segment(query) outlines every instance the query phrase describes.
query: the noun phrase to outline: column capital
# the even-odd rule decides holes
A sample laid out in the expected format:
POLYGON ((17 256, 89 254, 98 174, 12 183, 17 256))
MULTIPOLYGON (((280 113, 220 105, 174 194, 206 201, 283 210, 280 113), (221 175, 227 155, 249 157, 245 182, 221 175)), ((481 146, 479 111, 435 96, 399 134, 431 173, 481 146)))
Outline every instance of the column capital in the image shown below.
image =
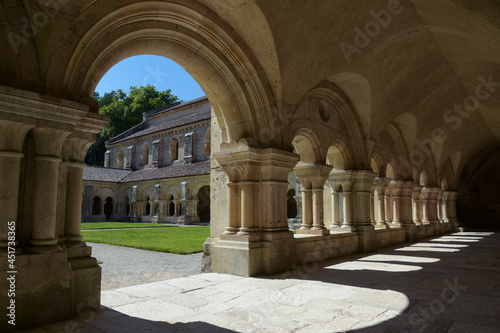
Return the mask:
POLYGON ((271 148, 262 149, 250 147, 243 142, 233 144, 222 143, 221 147, 221 151, 214 153, 213 157, 229 177, 229 182, 236 182, 244 180, 257 181, 279 181, 286 182, 289 173, 299 160, 299 155, 287 151, 271 148))
POLYGON ((329 165, 323 164, 309 164, 307 165, 302 165, 296 166, 293 170, 294 173, 304 189, 316 189, 323 188, 325 182, 328 178, 333 167, 329 165))

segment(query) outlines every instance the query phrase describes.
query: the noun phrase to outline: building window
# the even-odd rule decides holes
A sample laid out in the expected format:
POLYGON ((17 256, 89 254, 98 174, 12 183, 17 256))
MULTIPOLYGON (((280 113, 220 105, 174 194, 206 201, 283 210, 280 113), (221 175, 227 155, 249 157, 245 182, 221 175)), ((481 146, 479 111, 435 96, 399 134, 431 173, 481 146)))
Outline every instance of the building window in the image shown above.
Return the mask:
POLYGON ((118 161, 118 167, 119 169, 123 169, 124 167, 124 152, 122 148, 119 152, 118 161))
POLYGON ((170 145, 170 158, 171 162, 175 161, 179 159, 179 144, 177 139, 172 139, 170 145))
POLYGON ((143 146, 141 160, 143 166, 148 165, 149 163, 149 147, 147 144, 143 146))
POLYGON ((95 197, 93 198, 92 211, 92 215, 100 215, 101 213, 101 199, 99 197, 95 197))

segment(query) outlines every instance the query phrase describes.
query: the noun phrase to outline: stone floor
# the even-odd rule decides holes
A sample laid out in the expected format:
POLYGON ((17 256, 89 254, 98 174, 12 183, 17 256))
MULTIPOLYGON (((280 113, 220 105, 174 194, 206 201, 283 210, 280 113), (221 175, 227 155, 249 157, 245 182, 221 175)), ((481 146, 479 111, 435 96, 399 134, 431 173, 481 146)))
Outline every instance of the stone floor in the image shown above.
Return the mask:
POLYGON ((346 257, 339 260, 310 265, 300 270, 271 277, 244 278, 214 273, 196 275, 102 292, 103 312, 83 314, 79 319, 45 326, 23 332, 257 332, 456 332, 500 332, 500 233, 482 232, 463 232, 381 250, 375 253, 346 257))

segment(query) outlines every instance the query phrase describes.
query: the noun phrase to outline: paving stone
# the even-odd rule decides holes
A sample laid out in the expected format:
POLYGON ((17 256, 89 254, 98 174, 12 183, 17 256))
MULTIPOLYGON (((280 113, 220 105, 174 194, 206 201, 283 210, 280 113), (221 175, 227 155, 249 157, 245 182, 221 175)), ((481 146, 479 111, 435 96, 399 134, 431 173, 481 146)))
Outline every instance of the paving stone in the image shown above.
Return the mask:
POLYGON ((127 304, 139 302, 144 300, 144 298, 116 290, 107 291, 101 292, 101 304, 109 308, 113 308, 113 307, 122 305, 127 304))

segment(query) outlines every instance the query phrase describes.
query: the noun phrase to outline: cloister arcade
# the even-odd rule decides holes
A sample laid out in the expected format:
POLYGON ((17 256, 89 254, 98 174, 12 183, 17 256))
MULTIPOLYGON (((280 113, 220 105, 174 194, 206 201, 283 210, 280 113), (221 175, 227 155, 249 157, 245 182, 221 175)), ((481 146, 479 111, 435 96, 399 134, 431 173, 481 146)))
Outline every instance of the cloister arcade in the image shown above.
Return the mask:
MULTIPOLYGON (((100 309, 100 268, 80 235, 83 163, 86 151, 106 122, 92 96, 99 79, 116 63, 133 55, 150 54, 165 56, 177 62, 197 80, 212 105, 210 198, 211 234, 204 247, 205 260, 212 271, 247 276, 285 271, 306 261, 317 261, 459 229, 457 210, 474 226, 473 211, 481 211, 494 226, 499 207, 488 198, 499 185, 498 172, 500 86, 498 2, 486 0, 481 7, 471 0, 329 1, 203 0, 52 1, 8 0, 1 2, 0 46, 0 175, 0 239, 3 259, 12 248, 16 252, 18 328, 71 318, 80 308, 100 309), (301 185, 301 227, 296 236, 287 228, 288 175, 293 171, 301 185), (363 39, 358 30, 376 24, 383 13, 390 22, 363 39), (16 221, 15 241, 8 238, 7 221, 16 221)), ((145 210, 155 211, 152 193, 141 194, 145 210)), ((110 197, 114 205, 131 195, 100 197, 101 205, 110 197)), ((174 192, 168 210, 179 210, 174 192)), ((6 260, 1 260, 1 271, 9 271, 6 260)), ((2 294, 0 305, 4 307, 10 300, 2 294)), ((1 280, 0 289, 8 290, 6 279, 1 280)))

